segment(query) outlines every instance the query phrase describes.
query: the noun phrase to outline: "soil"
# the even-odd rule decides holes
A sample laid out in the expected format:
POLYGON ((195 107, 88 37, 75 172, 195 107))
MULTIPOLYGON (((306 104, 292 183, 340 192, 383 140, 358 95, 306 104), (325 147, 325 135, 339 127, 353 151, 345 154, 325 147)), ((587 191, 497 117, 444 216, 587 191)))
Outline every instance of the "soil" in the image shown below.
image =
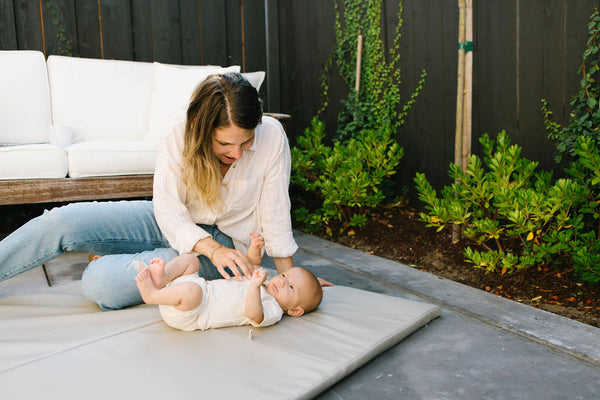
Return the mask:
MULTIPOLYGON (((353 248, 405 264, 414 268, 516 301, 600 328, 600 287, 594 287, 577 281, 571 268, 555 269, 547 267, 539 268, 531 268, 512 273, 489 272, 475 267, 464 260, 463 251, 469 245, 465 239, 452 244, 451 232, 447 230, 439 232, 419 220, 417 211, 408 207, 396 207, 382 208, 376 212, 364 227, 351 229, 341 234, 328 235, 323 232, 315 234, 320 237, 353 248)), ((302 224, 295 222, 294 226, 301 229, 302 224)))
MULTIPOLYGON (((468 244, 462 241, 452 244, 450 231, 437 232, 420 221, 415 210, 406 206, 393 207, 383 207, 373 214, 364 227, 354 229, 339 235, 334 234, 330 236, 322 232, 315 235, 344 245, 398 262, 406 265, 516 301, 579 321, 600 328, 600 287, 594 287, 577 281, 571 269, 532 268, 510 274, 502 274, 478 269, 464 261, 463 251, 468 244)), ((0 206, 0 239, 4 237, 30 219, 55 206, 62 204, 47 204, 0 206)), ((294 227, 301 229, 302 225, 294 220, 294 227)), ((298 201, 293 199, 294 207, 300 206, 298 201)))

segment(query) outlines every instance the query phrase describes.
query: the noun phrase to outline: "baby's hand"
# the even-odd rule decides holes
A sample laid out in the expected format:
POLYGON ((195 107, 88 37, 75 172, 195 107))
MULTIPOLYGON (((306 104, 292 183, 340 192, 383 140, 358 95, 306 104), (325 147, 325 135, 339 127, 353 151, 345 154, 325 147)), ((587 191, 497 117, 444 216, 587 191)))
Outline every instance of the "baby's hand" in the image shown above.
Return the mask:
POLYGON ((249 234, 251 237, 251 246, 258 247, 260 248, 264 246, 264 239, 260 234, 256 233, 251 233, 249 234))
POLYGON ((262 268, 254 270, 251 280, 251 283, 254 284, 259 285, 263 284, 266 280, 268 276, 268 272, 265 268, 262 268))

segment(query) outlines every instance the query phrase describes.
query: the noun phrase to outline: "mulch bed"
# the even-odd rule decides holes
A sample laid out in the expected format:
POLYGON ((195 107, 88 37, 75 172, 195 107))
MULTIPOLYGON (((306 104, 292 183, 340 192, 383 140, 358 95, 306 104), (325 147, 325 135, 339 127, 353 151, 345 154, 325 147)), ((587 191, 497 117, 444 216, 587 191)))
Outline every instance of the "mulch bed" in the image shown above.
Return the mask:
MULTIPOLYGON (((557 269, 547 267, 543 268, 533 268, 503 275, 499 272, 490 272, 476 268, 464 261, 463 250, 469 244, 462 240, 453 245, 450 232, 446 231, 436 232, 436 229, 427 227, 419 219, 416 211, 407 207, 381 208, 364 227, 358 228, 339 234, 327 235, 323 232, 316 234, 317 236, 363 251, 408 265, 433 274, 516 301, 600 328, 600 289, 577 281, 571 268, 557 269)), ((301 223, 294 226, 301 228, 301 223)))

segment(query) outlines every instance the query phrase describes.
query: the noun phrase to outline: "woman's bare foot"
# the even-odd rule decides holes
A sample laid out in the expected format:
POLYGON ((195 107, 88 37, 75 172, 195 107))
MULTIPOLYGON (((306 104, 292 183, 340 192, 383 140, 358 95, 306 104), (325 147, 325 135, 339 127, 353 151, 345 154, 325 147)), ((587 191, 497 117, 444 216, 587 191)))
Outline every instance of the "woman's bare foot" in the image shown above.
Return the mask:
POLYGON ((138 289, 143 299, 146 304, 155 304, 152 299, 154 294, 159 290, 154 283, 152 279, 150 269, 142 269, 135 278, 138 289))
POLYGON ((169 282, 165 282, 165 264, 163 258, 156 258, 151 260, 148 267, 150 271, 152 280, 157 288, 162 288, 169 282))

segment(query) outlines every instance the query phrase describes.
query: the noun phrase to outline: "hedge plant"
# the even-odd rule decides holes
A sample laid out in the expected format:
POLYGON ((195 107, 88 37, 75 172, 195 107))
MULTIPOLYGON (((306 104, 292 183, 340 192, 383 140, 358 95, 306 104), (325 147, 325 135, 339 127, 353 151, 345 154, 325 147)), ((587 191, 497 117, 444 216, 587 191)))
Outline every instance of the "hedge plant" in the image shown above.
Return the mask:
POLYGON ((343 0, 335 3, 336 19, 335 23, 336 41, 332 56, 326 63, 321 80, 325 102, 323 106, 297 141, 292 150, 292 182, 304 190, 308 195, 316 198, 319 204, 315 209, 301 208, 295 211, 296 218, 307 225, 305 229, 313 232, 323 228, 329 235, 333 233, 331 223, 335 221, 340 232, 351 227, 364 225, 370 213, 385 197, 382 188, 388 184, 404 152, 393 138, 421 90, 426 75, 423 70, 422 76, 409 100, 401 107, 401 76, 399 47, 402 7, 400 3, 396 33, 392 46, 387 53, 382 39, 381 18, 382 1, 343 0), (348 97, 343 101, 337 131, 328 135, 324 123, 320 121, 318 116, 328 104, 328 76, 333 65, 337 67, 348 91, 348 97), (355 90, 357 42, 359 33, 364 36, 364 48, 361 66, 361 83, 359 91, 355 90), (334 138, 333 143, 327 141, 328 137, 334 138))
POLYGON ((449 174, 455 183, 444 187, 439 198, 423 174, 416 174, 415 181, 420 200, 425 203, 427 212, 422 212, 419 217, 429 225, 439 230, 454 224, 462 225, 464 237, 478 247, 467 247, 464 254, 467 261, 477 267, 492 271, 511 272, 542 264, 559 265, 572 259, 575 249, 581 249, 583 222, 582 206, 586 204, 587 189, 574 179, 553 179, 552 174, 537 170, 538 163, 521 157, 521 147, 511 144, 508 136, 503 130, 494 142, 487 134, 480 139, 484 155, 483 159, 475 155, 471 156, 466 170, 462 171, 457 165, 451 164, 449 174))

